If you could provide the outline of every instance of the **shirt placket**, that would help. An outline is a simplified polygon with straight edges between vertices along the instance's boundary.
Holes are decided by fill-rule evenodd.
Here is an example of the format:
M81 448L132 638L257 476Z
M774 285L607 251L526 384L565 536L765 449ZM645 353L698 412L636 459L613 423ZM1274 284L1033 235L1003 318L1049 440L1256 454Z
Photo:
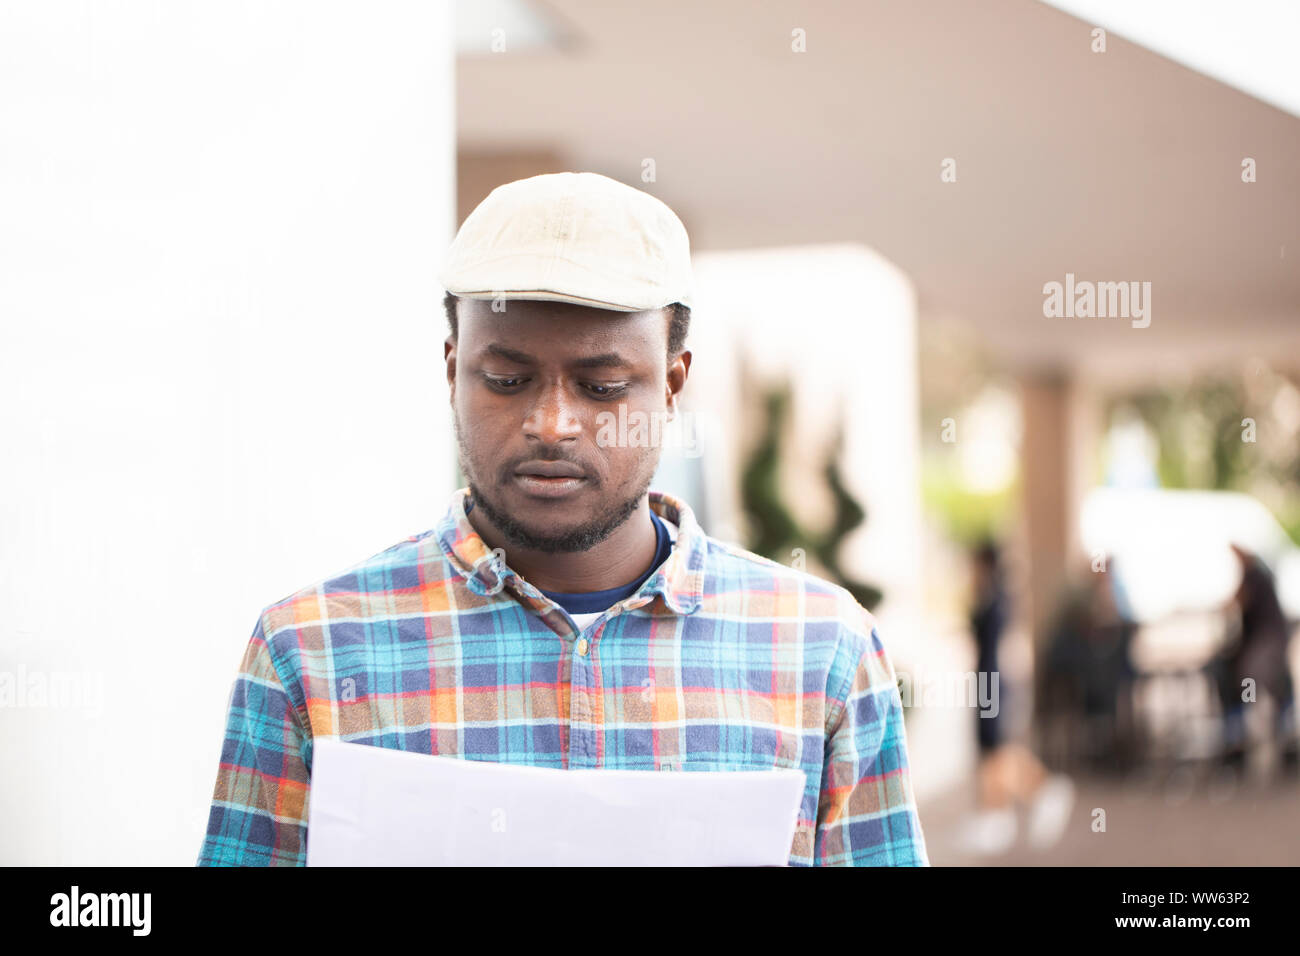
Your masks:
M605 723L603 688L598 654L600 639L612 620L619 615L646 605L651 599L650 595L643 593L626 600L610 609L605 617L599 620L589 636L577 633L569 649L571 660L570 737L569 768L596 768L604 765L602 746Z
M535 613L564 641L567 666L559 678L567 685L568 713L562 717L568 724L562 731L564 765L569 769L601 767L600 749L604 718L601 683L596 655L596 645L610 618L603 619L589 636L583 634L569 615L530 585L516 578L512 588L517 598ZM616 607L608 613L612 618L620 610ZM549 608L557 613L548 615L544 612Z
M606 625L602 621L589 638L578 633L570 643L568 651L570 655L570 732L569 765L571 769L599 767L599 736L603 709L600 699L599 675L596 660L596 644Z

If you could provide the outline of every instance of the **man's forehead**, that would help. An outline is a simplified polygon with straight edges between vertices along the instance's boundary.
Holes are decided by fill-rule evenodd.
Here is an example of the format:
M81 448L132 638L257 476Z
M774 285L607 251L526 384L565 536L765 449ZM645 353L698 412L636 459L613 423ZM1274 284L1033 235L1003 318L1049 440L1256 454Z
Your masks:
M608 310L561 302L530 300L511 300L498 302L495 310L491 300L461 299L458 304L460 335L476 341L506 337L560 346L580 338L585 342L623 343L625 348L660 348L667 329L669 309L657 309L632 312Z

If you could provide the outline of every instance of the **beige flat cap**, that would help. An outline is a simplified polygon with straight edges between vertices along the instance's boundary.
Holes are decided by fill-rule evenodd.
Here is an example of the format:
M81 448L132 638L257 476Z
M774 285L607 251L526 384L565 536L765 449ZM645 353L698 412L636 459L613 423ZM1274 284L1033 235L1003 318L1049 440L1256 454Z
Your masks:
M585 306L628 312L660 308L678 302L691 307L694 291L687 231L674 212L657 197L602 175L589 172L565 172L535 176L498 186L469 214L453 241L438 279L444 290L468 298L566 301Z

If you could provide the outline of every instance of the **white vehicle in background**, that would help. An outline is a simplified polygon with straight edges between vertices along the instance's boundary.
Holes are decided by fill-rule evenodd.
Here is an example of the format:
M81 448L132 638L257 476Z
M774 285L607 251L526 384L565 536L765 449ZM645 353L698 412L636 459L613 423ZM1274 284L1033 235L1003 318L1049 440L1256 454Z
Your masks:
M1098 488L1087 495L1081 510L1080 539L1089 556L1103 555L1132 617L1141 627L1133 649L1134 665L1151 667L1206 656L1223 639L1223 609L1240 583L1240 566L1229 546L1235 544L1259 556L1272 570L1281 606L1290 621L1300 620L1300 552L1270 511L1258 499L1236 492L1147 489Z

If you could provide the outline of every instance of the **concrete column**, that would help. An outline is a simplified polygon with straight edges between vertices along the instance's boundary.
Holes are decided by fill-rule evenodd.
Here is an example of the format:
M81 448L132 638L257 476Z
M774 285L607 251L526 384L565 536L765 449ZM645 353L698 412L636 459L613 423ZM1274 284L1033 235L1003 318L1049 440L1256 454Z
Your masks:
M1068 378L1058 374L1023 376L1020 381L1023 422L1022 457L1023 490L1022 501L1025 537L1029 620L1037 659L1047 637L1046 630L1065 578L1070 545L1072 516L1071 497L1070 399Z

